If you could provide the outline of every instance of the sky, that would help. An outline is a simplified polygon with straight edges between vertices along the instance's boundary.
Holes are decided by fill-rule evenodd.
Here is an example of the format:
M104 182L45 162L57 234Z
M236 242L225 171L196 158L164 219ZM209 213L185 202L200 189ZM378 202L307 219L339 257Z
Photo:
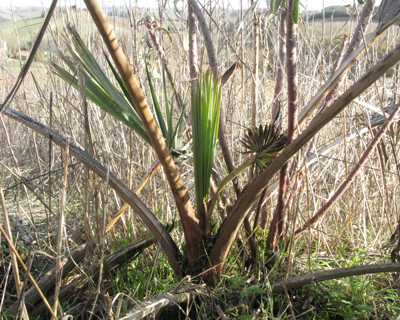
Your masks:
M302 0L301 3L310 10L322 10L324 2L325 7L335 5L344 5L353 3L354 0ZM42 4L46 7L48 7L52 1L50 0L1 0L1 5L9 5L10 1L14 6L42 6ZM134 0L130 0L133 5L137 1L138 1L138 6L145 7L149 6L152 7L157 7L157 0ZM114 5L112 4L120 5L125 3L129 3L129 0L98 0L105 4ZM61 5L72 5L77 4L79 7L82 0L58 0ZM237 8L240 0L213 0L216 1L223 1L226 5L229 1L234 5L232 6ZM171 2L171 6L173 6L173 0L168 0ZM380 0L378 0L375 2L380 3ZM260 0L261 3L266 1Z

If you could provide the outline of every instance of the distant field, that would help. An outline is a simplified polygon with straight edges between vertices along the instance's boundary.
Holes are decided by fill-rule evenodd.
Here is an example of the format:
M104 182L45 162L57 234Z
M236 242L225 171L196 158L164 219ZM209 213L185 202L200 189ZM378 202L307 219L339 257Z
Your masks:
M30 48L32 43L40 29L44 20L44 17L33 18L21 19L16 21L16 26L18 30L18 36L21 50L22 49ZM0 39L7 41L8 55L12 55L17 51L18 45L14 23L11 19L10 21L0 23ZM130 24L128 18L115 17L109 16L108 18L111 24L116 24L115 29L120 36L130 34ZM82 14L81 25L86 26L88 21L87 12L83 12ZM58 27L62 30L63 26L62 18L60 15L57 22ZM47 41L43 41L43 45L46 51L48 45ZM56 23L53 17L51 25L54 28ZM0 12L0 17L8 15ZM50 38L51 44L54 41Z
M18 36L21 49L26 49L26 47L30 48L32 43L40 29L45 18L35 18L33 19L28 19L20 20L16 21L16 25L18 32ZM7 42L8 54L14 54L18 48L18 44L17 37L15 31L15 27L13 21L6 22L0 23L0 38ZM62 22L61 17L58 21L58 25L61 26ZM52 21L53 28L55 25L54 18Z
M16 21L26 19L32 19L41 17L43 13L42 9L38 7L24 8L26 7L19 7L15 8L14 6L14 17ZM0 23L6 22L12 20L9 9L5 7L0 7Z
M21 47L25 47L25 43L30 43L35 37L37 33L40 28L44 18L37 18L33 19L20 20L16 21L16 26L18 30L18 34L20 45ZM0 24L0 32L1 38L7 42L7 46L9 50L13 53L16 49L18 44L16 35L15 30L15 26L13 21L9 21Z
M40 17L26 18L29 16L41 15L41 11L37 10L20 11L25 18L20 17L16 22L21 49L29 48L41 26L44 19ZM336 17L332 19L328 17L325 21L325 40L334 39L341 36L346 33L351 34L357 23L356 18L352 21L346 17ZM0 38L7 42L8 51L8 55L13 55L16 51L18 46L14 23L10 21L0 23ZM322 40L323 27L323 23L322 19L308 20L299 26L303 30L307 29L314 38ZM118 35L122 38L130 33L130 23L128 18L108 16L110 23L114 24ZM88 19L87 12L81 12L81 23L86 26ZM373 20L367 30L367 34L371 33L376 27L378 23ZM10 14L0 8L0 18L4 18L11 19ZM60 17L57 23L59 28L62 28L62 21ZM395 34L389 36L391 41ZM55 26L54 18L51 25ZM45 40L46 51L48 43Z
M339 35L343 35L345 33L350 35L352 29L356 28L357 22L355 17L352 22L348 17L337 17L332 19L328 17L325 21L325 38L330 38L331 34L332 34L333 39ZM310 20L304 24L310 29L310 31L316 32L315 37L322 37L323 23L323 19L317 19L313 21ZM375 30L378 24L374 19L369 25L366 32L368 34Z

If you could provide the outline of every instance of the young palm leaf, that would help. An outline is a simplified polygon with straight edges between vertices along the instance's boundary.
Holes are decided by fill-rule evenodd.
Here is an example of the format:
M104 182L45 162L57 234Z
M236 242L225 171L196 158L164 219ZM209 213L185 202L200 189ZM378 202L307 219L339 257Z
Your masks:
M277 117L272 124L266 124L264 129L261 124L258 129L256 128L248 129L248 133L244 136L246 137L240 141L247 150L242 153L247 154L254 154L234 170L219 183L217 190L210 202L209 207L209 213L212 214L215 205L218 197L229 183L236 177L250 166L252 166L252 170L257 174L265 168L279 153L285 146L287 138L275 124L278 117Z
M267 166L268 162L271 162L285 146L287 138L285 134L281 133L280 129L273 123L270 124L266 124L264 128L261 124L258 129L254 126L252 129L248 129L248 132L245 136L241 141L242 145L248 150L243 152L245 154L254 153L255 155L253 166L253 170L257 174L261 171Z
M193 152L194 172L197 210L199 211L203 206L204 201L207 201L210 187L210 181L218 133L218 128L220 111L221 91L220 78L214 78L213 73L209 70L203 76L199 77L196 85L192 83L192 114L193 120L192 124L193 128ZM199 212L200 220L202 226L202 218Z

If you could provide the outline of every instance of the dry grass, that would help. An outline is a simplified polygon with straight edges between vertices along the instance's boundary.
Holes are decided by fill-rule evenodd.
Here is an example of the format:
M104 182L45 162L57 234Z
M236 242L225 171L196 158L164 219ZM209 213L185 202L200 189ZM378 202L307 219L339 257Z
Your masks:
M249 270L236 247L231 255L226 279L221 284L222 288L230 291L224 294L218 287L208 300L224 309L231 318L247 314L258 318L290 312L286 298L268 295L268 282L276 275L282 279L282 265L288 268L289 276L353 265L390 262L390 249L382 249L390 240L399 220L399 174L398 170L399 126L395 123L358 177L334 207L313 227L294 240L292 258L288 261L283 255L269 273L265 268L270 253L264 251L265 231L257 231L257 241L262 255L258 268ZM37 253L33 261L31 272L37 280L52 266L55 253L62 186L61 177L64 160L60 149L54 145L49 156L48 140L3 115L0 125L0 160L4 168L2 183L14 238L20 253L27 260L30 252L39 251L48 255ZM84 146L84 115L79 93L52 73L50 63L59 59L53 43L58 43L60 51L67 53L61 28L62 20L59 16L53 32L51 45L44 41L41 51L51 51L51 57L34 63L28 76L13 102L12 107L49 126L50 93L53 94L53 129L80 146ZM234 25L233 33L224 32L230 45L212 23L212 30L222 71L240 59L245 63L224 88L222 104L226 115L226 135L237 166L244 161L239 142L250 125L251 113L251 75L248 66L252 66L251 21L246 17L245 28L234 37L237 28L236 21L228 21ZM109 312L127 313L133 304L131 299L142 299L164 291L174 284L172 273L158 247L152 245L140 257L118 270L106 270L100 289L99 301L93 310L101 318L111 318ZM136 134L89 102L90 129L94 145L94 158L106 166L109 158L110 171L134 191L156 160L153 152ZM288 229L290 235L294 223L299 227L327 201L360 158L373 135L372 131L341 144L311 166L305 166L306 178L295 194L293 205L289 208ZM90 236L95 243L100 243L101 219L108 191L107 219L112 219L122 205L119 197L94 175L90 174L88 196L89 229L84 229L85 177L83 166L79 164L69 168L65 202L66 236L62 251L65 256ZM385 293L395 299L398 294L398 286L389 275L359 278L369 286L357 285L357 279L302 289L290 294L296 313L308 312L304 318L325 304L332 303L348 312L356 310L345 305L330 297L346 292L361 304L362 297L372 309L355 315L380 319L394 317L399 302L393 302L394 307L385 308ZM322 21L305 22L299 37L299 94L300 108L307 103L331 73L331 66L337 53L337 40L355 27L355 22L342 27L345 21L337 19L332 23L325 21L326 38L322 41ZM273 23L262 26L260 46L259 95L257 110L257 124L270 123L277 57L274 53L278 31ZM172 43L164 33L163 44L176 82L182 94L189 88L188 54L183 45L185 36L186 20L177 18L171 10L162 15L164 27L174 24L180 31L172 34ZM140 198L164 224L175 220L178 231L172 235L180 248L184 245L173 200L163 172L159 170L141 193ZM346 135L355 132L373 117L372 111L357 103L353 103L318 135L313 152ZM137 76L150 102L149 90L145 79L144 54L148 49L144 38L145 30L143 26L132 31L128 18L111 17L125 50L138 72ZM131 243L146 231L138 217L129 210L105 240L104 254L111 254ZM384 76L358 99L381 110L396 102L398 93L398 66L392 76ZM346 88L395 45L398 27L392 27L352 69L345 84ZM111 79L103 54L104 47L92 22L84 12L70 10L71 19L80 21L79 32ZM61 303L62 310L77 317L87 318L98 284L90 282ZM1 243L0 276L1 292L8 292L1 304L1 313L16 301L15 285L9 270L9 249L2 238ZM0 101L4 100L19 72L19 60L0 63ZM76 271L62 282L62 288L100 260L100 250L95 245ZM193 200L193 173L191 161L178 164L184 180ZM201 71L208 67L206 55L199 35L199 58ZM276 196L274 192L265 204L270 218L275 208ZM216 164L221 176L225 176L222 156L218 154ZM20 175L31 180L34 192L21 183ZM226 23L225 17L217 13L213 17L220 27ZM365 296L357 296L357 289L377 299L375 305ZM275 304L267 307L259 295L275 300ZM152 62L160 74L160 61L154 53ZM230 311L225 300L226 296L238 306ZM137 22L145 16L143 11L133 12ZM155 80L157 95L162 96L160 81ZM110 308L105 293L116 299ZM299 154L299 164L304 164L305 150ZM284 120L286 116L286 102L284 98L282 107ZM51 204L49 200L49 177L51 181ZM377 27L374 21L367 32ZM258 286L262 292L258 292L252 285ZM74 164L77 160L72 158L68 162ZM46 207L50 203L53 214Z

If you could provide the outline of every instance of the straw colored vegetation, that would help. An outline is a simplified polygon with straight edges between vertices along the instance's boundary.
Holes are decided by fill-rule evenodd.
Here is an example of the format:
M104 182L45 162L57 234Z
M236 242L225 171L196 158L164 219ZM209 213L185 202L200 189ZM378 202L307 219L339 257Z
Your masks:
M115 10L100 8L97 0L85 0L87 8L57 7L42 39L36 40L45 18L17 19L0 23L0 36L7 41L9 56L19 49L36 52L34 60L0 59L0 204L0 319L113 319L395 319L400 316L400 294L399 121L399 71L400 49L397 37L400 1L382 1L379 21L370 21L375 1L367 0L353 9L354 19L301 20L298 11L299 0L269 1L268 9L248 8L242 10L222 9L219 2L204 3L191 0L176 8L173 2L149 12L133 5ZM14 86L24 75L21 86Z

